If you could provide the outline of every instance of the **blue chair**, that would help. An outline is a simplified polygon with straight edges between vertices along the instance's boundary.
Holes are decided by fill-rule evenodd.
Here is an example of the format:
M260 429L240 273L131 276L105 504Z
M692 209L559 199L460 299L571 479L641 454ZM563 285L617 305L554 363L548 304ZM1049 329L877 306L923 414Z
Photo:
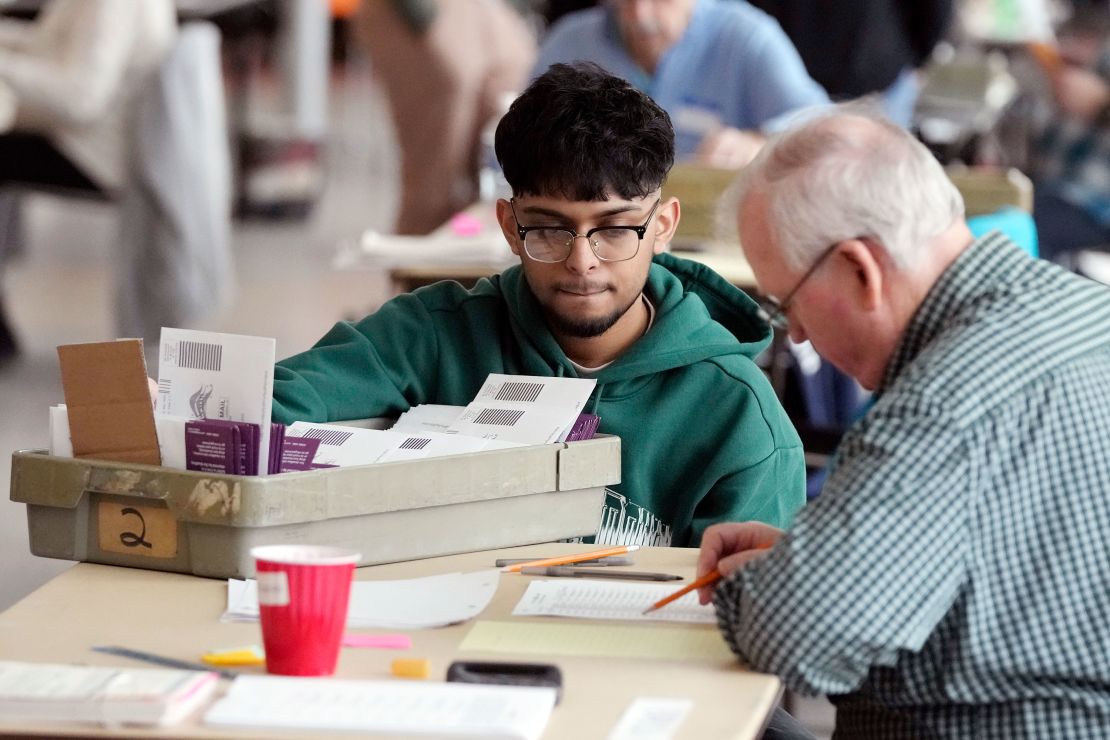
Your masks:
M1038 241L1035 223L1031 214L1024 210L1011 206L1006 206L992 213L968 217L967 222L973 235L977 238L993 230L1000 230L1016 244L1024 249L1033 257L1039 257Z

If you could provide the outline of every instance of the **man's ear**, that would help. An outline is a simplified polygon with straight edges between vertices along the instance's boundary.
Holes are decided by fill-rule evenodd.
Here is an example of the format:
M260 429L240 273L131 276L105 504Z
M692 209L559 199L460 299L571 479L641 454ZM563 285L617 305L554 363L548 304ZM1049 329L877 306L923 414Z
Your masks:
M517 256L521 256L521 245L516 225L516 220L511 206L508 200L502 199L498 199L495 204L498 223L511 250Z
M654 222L655 239L653 253L658 254L668 250L680 220L680 204L677 198L672 197L661 202L657 210Z
M848 269L852 271L854 277L853 286L853 295L859 302L860 307L867 311L874 311L882 305L885 274L882 268L882 256L879 251L883 248L866 240L857 238L840 241L837 250L838 256L848 261Z

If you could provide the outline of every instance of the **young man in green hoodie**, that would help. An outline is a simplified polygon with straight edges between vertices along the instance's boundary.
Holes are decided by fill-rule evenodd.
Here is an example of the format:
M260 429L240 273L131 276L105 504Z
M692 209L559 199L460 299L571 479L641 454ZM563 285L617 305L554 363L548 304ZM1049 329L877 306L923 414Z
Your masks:
M593 65L554 65L518 98L496 128L496 153L514 197L497 203L497 217L509 245L522 263L467 290L453 282L440 283L397 297L358 323L340 322L310 350L277 363L273 413L274 421L326 421L396 415L420 403L466 405L490 373L596 378L598 383L587 409L601 417L600 431L622 438L622 483L610 489L596 539L599 543L696 546L704 529L715 522L756 520L784 528L804 502L804 463L800 442L770 386L752 358L768 344L770 332L750 298L705 267L664 253L679 221L679 201L661 196L661 186L674 160L674 132L667 114L645 95Z

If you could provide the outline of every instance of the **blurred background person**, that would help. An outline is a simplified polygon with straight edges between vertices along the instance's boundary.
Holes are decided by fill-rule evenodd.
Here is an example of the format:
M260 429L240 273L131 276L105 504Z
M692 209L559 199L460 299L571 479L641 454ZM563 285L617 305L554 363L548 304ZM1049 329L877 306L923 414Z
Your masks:
M99 189L109 194L118 191L125 178L125 150L128 104L171 48L177 27L172 0L49 0L34 22L0 19L0 84L8 93L7 131L0 136L0 183L25 182Z
M1041 256L1074 268L1076 254L1087 249L1110 251L1110 12L1103 6L1086 8L1058 31L1059 42L1055 50L1041 48L1039 58L1045 71L1051 94L1052 106L1047 124L1034 143L1032 161L1034 184L1034 216L1037 226Z
M541 0L542 14L545 24L549 26L563 16L569 13L590 8L598 4L598 0Z
M591 61L626 79L656 100L671 116L676 132L676 154L681 158L695 158L711 166L737 168L750 161L764 141L764 134L781 126L790 115L803 108L828 103L826 92L809 76L795 48L774 19L742 0L612 0L598 7L567 14L551 27L542 44L533 77L555 62Z
M938 42L945 36L953 17L953 0L750 0L751 4L767 12L778 21L799 52L810 75L837 101L879 92L883 110L888 118L904 127L910 126L920 84L917 70L927 61Z
M399 234L426 234L477 199L481 131L492 119L500 117L505 97L524 88L536 51L535 34L523 18L506 0L363 0L357 29L367 48L375 76L384 84L400 149L401 167L401 195L394 231Z
M173 0L49 0L34 21L0 20L0 132L0 188L17 184L86 190L113 196L119 192L127 177L127 147L132 102L144 83L151 77L172 46L177 29ZM13 357L18 349L0 302L0 361Z

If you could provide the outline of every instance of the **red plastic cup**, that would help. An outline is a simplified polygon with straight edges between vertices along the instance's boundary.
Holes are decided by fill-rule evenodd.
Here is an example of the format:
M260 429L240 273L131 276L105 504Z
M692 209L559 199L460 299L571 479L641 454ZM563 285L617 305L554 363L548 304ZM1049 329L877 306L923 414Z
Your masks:
M334 673L345 626L354 567L361 558L358 552L334 547L303 545L272 545L252 548L251 553L256 562L260 616L267 670L271 674L306 676L326 676Z

